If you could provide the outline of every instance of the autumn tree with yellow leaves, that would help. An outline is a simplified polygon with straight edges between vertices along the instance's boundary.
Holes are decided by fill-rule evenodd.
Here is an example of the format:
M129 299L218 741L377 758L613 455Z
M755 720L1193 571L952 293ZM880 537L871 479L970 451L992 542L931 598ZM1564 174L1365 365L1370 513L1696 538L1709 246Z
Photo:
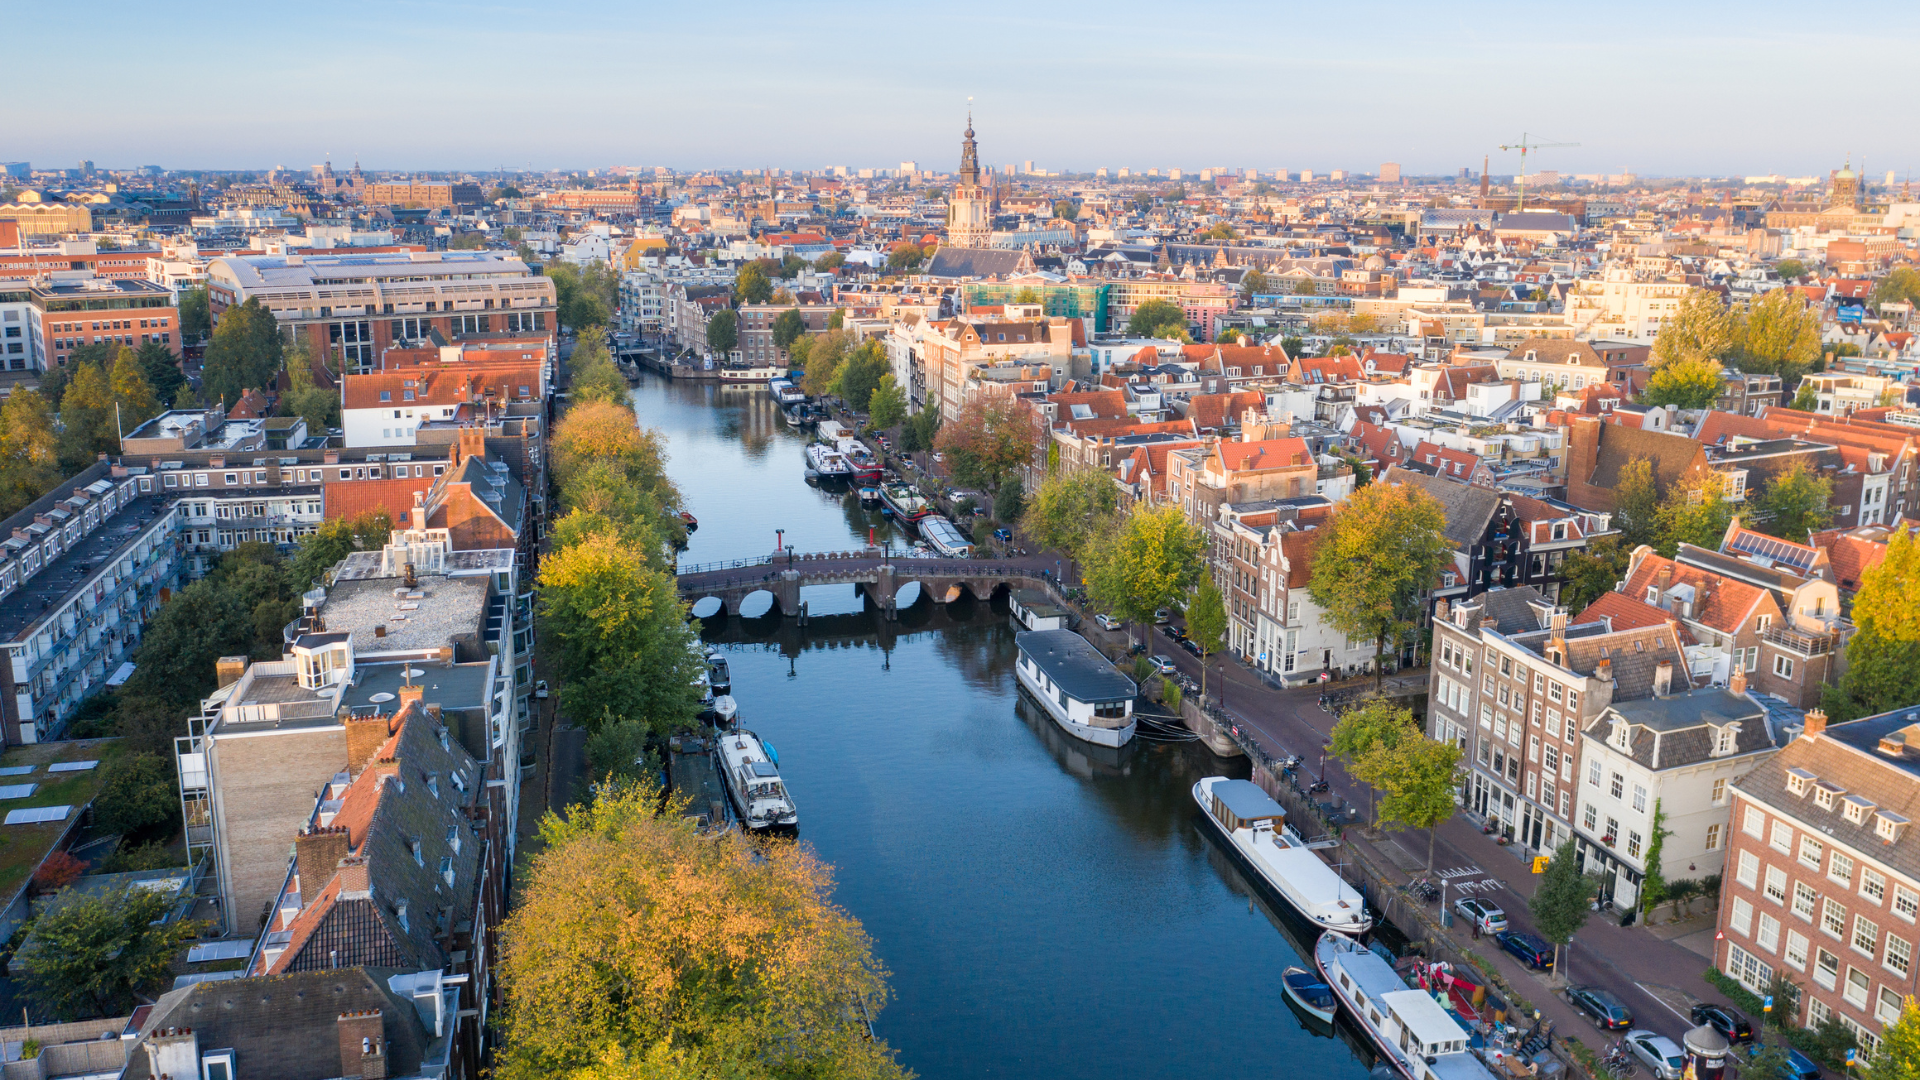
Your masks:
M1446 515L1439 501L1418 488L1402 484L1372 484L1357 491L1322 528L1327 531L1314 550L1308 594L1326 613L1329 622L1349 639L1376 641L1375 682L1379 684L1391 642L1396 643L1421 620L1425 594L1437 584L1439 573L1453 562L1453 550L1445 535Z
M549 813L539 828L543 849L531 860L523 902L502 928L499 971L505 996L495 1074L501 1080L570 1077L580 1080L699 1080L818 1077L887 1080L909 1076L868 1026L889 996L883 971L859 922L831 902L831 870L807 848L785 841L750 838L738 832L703 835L677 802L645 783L611 786L590 806L575 806L564 819Z

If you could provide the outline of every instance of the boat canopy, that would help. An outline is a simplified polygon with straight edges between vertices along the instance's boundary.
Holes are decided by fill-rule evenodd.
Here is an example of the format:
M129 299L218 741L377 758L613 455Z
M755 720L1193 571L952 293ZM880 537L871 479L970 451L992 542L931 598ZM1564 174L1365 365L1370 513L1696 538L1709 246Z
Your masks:
M1210 790L1214 803L1216 816L1231 829L1250 827L1259 821L1284 819L1285 811L1264 791L1251 781L1234 779L1214 782Z
M1425 1056L1465 1052L1467 1036L1452 1016L1424 990L1407 989L1382 995L1380 999L1411 1037L1419 1043L1416 1053Z

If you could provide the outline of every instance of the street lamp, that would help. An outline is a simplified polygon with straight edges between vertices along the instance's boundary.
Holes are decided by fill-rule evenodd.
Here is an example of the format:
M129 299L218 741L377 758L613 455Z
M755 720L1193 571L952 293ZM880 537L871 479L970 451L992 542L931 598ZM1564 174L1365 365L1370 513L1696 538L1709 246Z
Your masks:
M784 530L776 527L776 540L775 553L779 552L782 548L783 544L783 538Z
M793 565L795 548L791 545L787 545L785 549L789 568Z

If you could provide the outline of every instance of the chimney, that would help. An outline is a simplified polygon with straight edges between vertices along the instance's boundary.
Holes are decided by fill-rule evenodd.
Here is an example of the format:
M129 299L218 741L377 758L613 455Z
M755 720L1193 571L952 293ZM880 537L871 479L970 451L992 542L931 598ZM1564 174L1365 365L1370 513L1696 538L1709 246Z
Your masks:
M1821 735L1827 726L1827 715L1821 709L1810 709L1804 715L1804 723L1803 732L1804 736L1811 737Z
M237 682L244 674L250 662L248 657L244 655L218 657L216 664L217 688L223 688Z
M365 899L372 895L367 860L363 857L346 857L339 862L337 873L341 882L340 899Z
M148 1055L148 1074L155 1077L168 1075L186 1080L200 1075L200 1062L197 1037L190 1028L169 1027L155 1030L148 1038L144 1047Z
M1662 697L1667 696L1671 691L1674 669L1673 661L1663 660L1656 665L1653 683L1653 695Z
M384 716L351 718L346 722L347 750L347 770L350 775L357 775L372 759L391 734L389 718Z
M301 903L303 908L313 900L333 877L340 862L349 852L349 833L345 826L326 826L306 830L296 837L296 865L299 878Z
M1667 595L1672 582L1673 574L1671 565L1663 565L1657 572L1655 578L1655 586L1657 593L1656 605L1664 609L1670 609L1671 602Z
M1443 597L1436 601L1433 614L1433 622L1437 624L1447 622L1449 618L1449 601Z
M408 703L421 701L425 688L417 684L401 686L398 690L398 699L402 709Z
M1596 680L1607 683L1611 683L1613 679L1610 658L1602 657L1596 666L1593 676Z
M327 449L323 451L323 464L328 465L335 465L339 464L340 458L340 451L337 449Z
M383 1018L380 1009L353 1011L339 1014L336 1024L339 1041L341 1077L385 1078L387 1074Z
M1741 696L1746 693L1748 685L1747 677L1744 669L1736 663L1734 670L1729 679L1727 688L1730 693L1736 696Z

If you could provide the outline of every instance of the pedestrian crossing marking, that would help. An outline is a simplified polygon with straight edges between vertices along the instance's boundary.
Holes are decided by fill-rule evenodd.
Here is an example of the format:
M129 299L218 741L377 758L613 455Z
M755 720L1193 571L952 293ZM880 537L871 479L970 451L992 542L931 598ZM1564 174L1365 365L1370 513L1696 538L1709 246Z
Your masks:
M1478 866L1471 866L1457 867L1445 870L1439 872L1438 877L1449 879L1459 877L1469 877L1484 873Z

